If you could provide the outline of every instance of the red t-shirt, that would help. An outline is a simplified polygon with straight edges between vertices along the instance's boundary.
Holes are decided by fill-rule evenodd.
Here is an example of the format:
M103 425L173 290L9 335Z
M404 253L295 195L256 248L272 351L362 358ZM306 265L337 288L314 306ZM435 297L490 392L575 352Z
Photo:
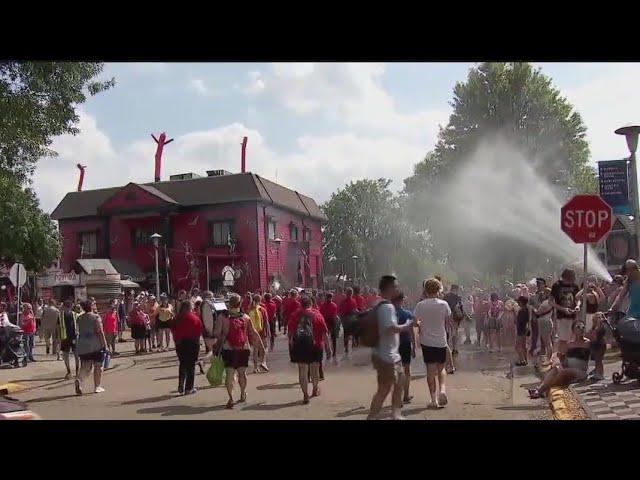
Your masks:
M273 296L273 302L276 304L277 310L280 310L282 306L282 300L279 296L275 296L274 298Z
M244 296L241 304L241 308L243 312L248 313L249 309L250 311L251 303L251 299L248 299L245 297Z
M298 309L291 317L288 323L288 329L291 334L296 330L299 321L302 315L306 312L313 316L312 323L314 342L314 346L317 348L321 348L324 346L325 336L327 334L328 330L327 326L323 317L319 312L313 309L303 310L305 309Z
M140 310L141 311L137 311L133 310L129 313L129 324L132 325L145 325L146 321L146 316L144 312Z
M267 317L270 322L274 320L276 315L277 307L276 302L272 300L268 302L264 302L262 305L264 309L265 309L267 313Z
M171 329L174 339L177 342L185 338L198 339L202 333L202 323L199 317L193 312L188 312L174 322Z
M117 333L117 325L118 319L117 312L108 311L104 314L103 321L103 325L104 333Z
M475 302L474 307L474 313L479 314L487 314L489 311L490 305L488 301L478 298Z
M346 297L340 305L339 309L341 317L345 317L353 314L357 311L358 307L357 303L354 297Z
M326 302L321 303L319 307L320 312L326 320L336 318L338 315L338 308L337 304L332 301L328 302L324 301Z
M288 297L283 300L282 309L283 307L283 313L284 319L288 322L291 315L300 308L300 302L296 299L290 298L292 297Z
M353 295L353 299L355 299L358 310L362 311L366 309L366 303L365 299L362 295L358 294L354 294L356 295Z
M333 296L333 301L339 306L340 306L346 297L346 295L342 293L335 293Z
M20 328L25 332L23 333L31 334L35 333L36 329L36 322L33 313L22 313L20 316Z

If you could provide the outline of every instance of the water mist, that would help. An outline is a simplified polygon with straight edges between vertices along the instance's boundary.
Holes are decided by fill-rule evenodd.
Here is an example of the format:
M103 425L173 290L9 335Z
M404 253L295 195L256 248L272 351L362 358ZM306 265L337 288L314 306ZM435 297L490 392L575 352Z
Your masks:
M567 264L582 263L583 245L574 244L560 229L560 214L561 204L550 185L535 170L535 161L528 160L505 141L498 138L493 141L484 141L454 174L450 182L437 190L441 192L428 200L437 204L439 210L447 215L447 226L453 235L463 235L463 241L472 244L476 235L481 237L494 236L514 239L553 258L559 258ZM588 257L588 271L609 281L610 276L605 267L590 247ZM563 266L558 264L556 270Z

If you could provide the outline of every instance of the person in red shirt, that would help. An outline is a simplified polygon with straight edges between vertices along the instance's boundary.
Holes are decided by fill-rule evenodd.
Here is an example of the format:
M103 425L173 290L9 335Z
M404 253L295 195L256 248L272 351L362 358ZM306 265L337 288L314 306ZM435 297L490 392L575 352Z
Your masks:
M474 293L474 316L477 340L477 345L487 344L487 334L485 329L485 325L490 307L487 295L478 288Z
M31 303L23 303L23 311L20 317L19 327L23 330L24 343L28 361L34 362L33 354L34 342L34 337L36 330L36 322Z
M366 310L367 306L366 305L366 301L364 297L360 292L360 287L358 286L354 286L353 289L353 297L356 302L358 310L361 312L365 310Z
M128 322L131 328L131 335L134 340L135 354L143 354L146 336L146 315L142 310L141 303L137 301L133 303L133 308L130 312L128 318Z
M319 310L325 321L330 334L333 356L333 363L337 365L337 339L339 335L340 326L338 314L338 306L333 300L333 294L329 291L325 296L325 300L320 305Z
M338 286L333 296L333 301L339 306L340 306L346 297L343 291L343 287L339 286Z
M243 298L241 305L241 309L244 313L248 313L251 308L253 295L252 294L252 293L248 291Z
M349 340L351 339L353 345L354 341L353 337L355 332L357 321L358 306L353 294L353 288L347 288L345 298L339 306L339 313L342 323L344 339L343 340L344 344L345 358L347 358L349 354Z
M273 300L276 305L276 315L278 326L278 331L282 331L283 327L282 310L282 302L283 302L282 298L278 295L273 295Z
M319 384L319 368L322 361L323 349L327 348L327 358L331 355L327 325L322 315L317 311L312 309L312 301L307 295L301 298L301 308L290 317L288 329L291 357L291 361L298 364L299 372L299 382L303 395L303 404L309 404L308 384L309 370L311 374L311 379L313 387L312 398L320 395Z
M263 308L266 310L270 333L270 351L274 352L276 332L277 304L273 299L271 293L265 293L262 304Z
M201 320L193 311L192 305L190 301L184 301L180 306L179 312L176 318L172 321L171 329L173 336L177 354L179 361L179 373L178 392L181 394L192 394L196 392L194 385L195 375L195 369L200 346L200 338L203 328Z
M114 300L113 302L111 302L109 310L103 315L103 328L108 347L111 355L116 355L115 346L116 337L118 330L118 321L117 304Z
M291 289L288 297L283 300L283 306L282 304L283 314L284 332L286 335L287 331L288 325L291 315L301 307L300 302L298 299L298 293L296 289Z

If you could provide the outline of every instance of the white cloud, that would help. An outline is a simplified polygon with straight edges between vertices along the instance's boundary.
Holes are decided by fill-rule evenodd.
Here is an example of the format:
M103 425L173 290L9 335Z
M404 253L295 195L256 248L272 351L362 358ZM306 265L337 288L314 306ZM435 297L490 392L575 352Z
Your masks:
M190 89L194 91L198 94L205 97L213 97L218 96L222 93L208 84L203 79L199 78L191 78L188 84Z
M265 83L263 79L262 73L258 71L252 71L248 72L249 79L247 84L242 90L248 95L256 95L262 92L265 88Z
M604 73L592 78L585 83L575 88L563 90L563 93L581 115L588 129L587 138L590 144L593 161L618 159L629 156L624 138L614 134L614 130L630 122L636 124L640 123L640 97L637 93L640 76L640 64L607 64L611 66Z
M438 125L447 123L449 108L445 105L440 109L399 112L394 99L384 88L381 83L386 68L384 64L372 63L274 63L268 73L252 72L249 84L244 90L254 95L272 96L286 108L297 115L304 116L319 114L334 125L342 126L347 130L353 130L368 136L390 135L396 138L401 138L412 144L433 145L438 129Z

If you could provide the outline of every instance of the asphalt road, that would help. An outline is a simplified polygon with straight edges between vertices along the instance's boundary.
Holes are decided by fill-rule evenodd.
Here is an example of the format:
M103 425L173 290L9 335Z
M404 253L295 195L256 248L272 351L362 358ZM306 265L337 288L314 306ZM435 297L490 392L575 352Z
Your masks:
M40 361L25 368L0 371L0 383L11 381L22 390L12 395L26 403L45 419L314 419L344 419L357 420L366 418L371 397L376 388L375 373L370 364L368 348L357 349L350 360L344 361L337 366L329 364L325 366L325 381L321 382L321 396L313 399L309 405L302 405L302 395L297 383L297 367L289 362L285 338L278 336L276 350L268 355L270 373L248 374L248 401L231 411L224 408L227 398L225 387L211 388L204 375L196 375L198 393L183 397L177 394L177 359L173 351L135 356L130 353L134 343L117 344L124 354L112 361L112 367L105 374L103 386L107 391L100 394L88 393L79 397L75 395L73 381L64 381L64 363L44 354L44 346L37 344L36 359ZM543 402L526 404L514 402L509 362L511 354L491 354L472 345L460 347L457 374L448 376L449 403L445 409L427 410L428 389L420 353L412 365L412 403L404 407L404 415L411 420L476 419L488 420L549 418L548 408ZM85 390L91 390L92 380L86 380ZM384 410L390 415L390 397Z

